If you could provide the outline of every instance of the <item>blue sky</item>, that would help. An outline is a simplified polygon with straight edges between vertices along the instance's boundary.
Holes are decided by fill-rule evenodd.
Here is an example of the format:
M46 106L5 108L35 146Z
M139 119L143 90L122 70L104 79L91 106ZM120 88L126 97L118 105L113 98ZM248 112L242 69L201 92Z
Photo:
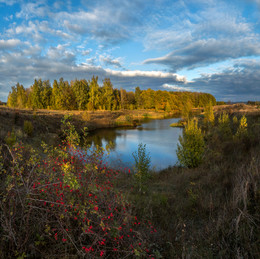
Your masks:
M83 78L89 79L94 75L98 76L100 85L105 77L109 77L115 87L133 91L137 85L142 89L147 89L180 91L185 90L207 92L212 94L219 100L243 101L252 100L260 100L260 0L116 0L74 1L70 0L56 1L41 0L35 1L13 0L0 0L0 100L5 101L12 86L18 82L29 88L35 78L48 79L52 81L61 77L68 81Z

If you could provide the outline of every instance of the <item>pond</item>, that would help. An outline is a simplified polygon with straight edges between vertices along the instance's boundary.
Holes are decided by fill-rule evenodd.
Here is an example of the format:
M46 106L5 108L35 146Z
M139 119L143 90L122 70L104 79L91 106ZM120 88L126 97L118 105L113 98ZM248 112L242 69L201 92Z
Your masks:
M155 170L160 170L176 164L177 160L176 151L179 136L182 134L182 128L170 127L170 124L179 120L179 118L169 118L171 119L152 120L143 123L135 128L117 128L96 130L95 132L90 134L88 138L91 144L99 145L104 147L109 144L112 148L108 160L108 164L115 167L123 167L132 168L134 164L133 152L137 151L139 143L146 144L146 150L149 154L151 158L151 167Z

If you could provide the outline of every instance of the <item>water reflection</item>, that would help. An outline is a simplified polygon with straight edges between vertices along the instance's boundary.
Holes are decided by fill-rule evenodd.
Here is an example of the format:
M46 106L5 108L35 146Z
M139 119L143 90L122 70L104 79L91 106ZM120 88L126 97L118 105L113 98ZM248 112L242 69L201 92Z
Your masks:
M98 130L88 136L89 144L94 145L98 145L104 147L109 144L112 147L108 163L112 165L128 167L132 167L134 163L132 153L137 150L139 142L140 143L146 144L146 150L150 153L152 166L157 170L165 168L176 163L177 162L176 151L179 136L182 132L182 129L178 128L173 128L169 126L172 122L177 122L179 118L170 118L172 119L152 120L133 129L104 129Z

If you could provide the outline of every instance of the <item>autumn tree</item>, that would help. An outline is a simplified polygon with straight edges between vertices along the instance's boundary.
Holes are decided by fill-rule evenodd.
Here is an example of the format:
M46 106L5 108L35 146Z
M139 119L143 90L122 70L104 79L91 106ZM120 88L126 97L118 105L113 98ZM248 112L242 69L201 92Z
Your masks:
M188 122L183 132L183 135L179 137L179 144L177 144L177 149L176 153L180 164L185 167L192 168L197 167L202 161L203 156L205 148L205 144L204 140L203 135L200 128L199 129L197 120L191 119L193 120L188 120Z
M135 99L136 107L137 109L141 109L143 104L142 103L142 99L141 95L142 91L140 88L141 87L136 87L135 90Z
M218 129L220 137L224 140L225 140L229 139L232 135L232 133L230 125L230 120L229 115L225 112L224 112L219 116L218 121Z
M15 86L12 86L11 90L12 89L9 93L7 102L7 106L10 107L17 107L17 88Z
M121 109L126 109L127 107L127 103L128 105L127 101L127 97L126 90L122 88L120 88L120 103Z
M94 110L99 107L97 107L99 101L98 96L99 87L98 83L98 79L97 75L96 77L93 76L91 80L90 82L89 80L89 100L88 109L90 110Z
M204 122L206 126L213 126L214 124L215 118L213 110L213 107L211 102L209 102L209 103L204 109Z
M235 137L239 138L237 139L247 136L248 132L247 131L247 119L245 115L244 114L240 120L239 125L239 126L236 133Z

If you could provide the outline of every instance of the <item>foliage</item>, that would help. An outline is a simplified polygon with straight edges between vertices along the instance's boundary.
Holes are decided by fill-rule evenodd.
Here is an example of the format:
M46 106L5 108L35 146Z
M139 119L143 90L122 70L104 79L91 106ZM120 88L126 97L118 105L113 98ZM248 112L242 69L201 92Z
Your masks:
M240 120L239 126L238 128L235 136L238 138L243 138L241 137L247 136L247 119L245 115L243 115Z
M33 128L34 130L32 123L30 121L26 120L24 122L24 127L23 128L25 133L29 136L31 136L33 133Z
M237 125L238 123L238 119L235 115L233 118L233 125Z
M218 128L219 134L223 140L229 139L232 135L232 133L230 125L230 120L229 115L225 112L224 112L219 116L218 121Z
M163 258L259 258L260 205L260 195L259 191L260 183L260 115L247 115L247 128L248 134L246 138L238 139L231 136L225 142L219 137L218 124L209 128L205 140L207 150L204 154L202 163L199 168L192 169L188 168L170 167L152 175L152 177L148 182L146 195L140 195L133 189L130 197L133 201L138 215L145 217L149 216L163 237L157 240L157 244L161 249L159 250ZM158 197L164 196L163 201ZM129 185L125 189L131 189Z
M177 149L176 153L180 164L183 166L190 168L196 167L202 162L205 146L203 135L200 128L198 127L198 123L197 121L193 119L194 120L189 120L183 131L183 136L179 136L179 144L177 144Z
M204 122L206 125L207 126L212 126L214 125L215 117L214 115L212 103L211 102L205 107L204 112L205 112L204 117Z
M8 146L12 146L16 143L17 139L16 135L15 134L14 130L11 131L13 132L8 132L7 136L5 137L5 141Z
M147 153L146 148L146 144L143 145L141 142L138 146L138 150L132 153L133 156L135 161L135 174L134 176L136 181L137 187L138 187L140 192L142 192L146 190L146 181L148 180L149 176L149 171L151 160L149 153Z
M78 133L75 128L75 127L72 122L72 116L70 115L65 115L63 119L62 120L63 128L63 132L65 137L66 143L68 143L70 145L75 147L76 146L80 143L80 137Z
M103 80L103 85L98 85L98 77L93 76L90 80L83 79L71 81L70 83L60 78L59 81L54 80L52 87L49 80L34 79L34 84L27 90L17 82L17 86L13 86L9 94L7 103L8 107L28 108L37 109L75 110L88 110L90 111L100 109L106 110L133 109L150 109L163 110L170 112L173 110L188 112L189 114L190 109L196 107L204 107L210 102L214 105L216 104L216 100L212 95L205 93L181 92L174 92L148 89L146 90L142 90L138 87L136 87L135 92L128 92L124 89L114 89L112 83L108 77Z
M114 188L114 182L120 174L120 171L109 169L102 161L102 152L95 150L86 152L75 149L73 145L60 146L55 148L42 144L44 157L30 147L17 144L10 150L6 145L1 149L0 174L2 182L0 186L0 248L3 258L25 257L42 258L49 258L59 256L65 258L72 256L90 258L115 258L132 257L146 258L154 256L150 248L149 233L147 230L151 229L151 225L145 221L140 221L132 212L132 207L123 194Z
M188 101L185 105L184 103L181 113L181 116L184 121L188 121L190 119L191 115L192 104Z

